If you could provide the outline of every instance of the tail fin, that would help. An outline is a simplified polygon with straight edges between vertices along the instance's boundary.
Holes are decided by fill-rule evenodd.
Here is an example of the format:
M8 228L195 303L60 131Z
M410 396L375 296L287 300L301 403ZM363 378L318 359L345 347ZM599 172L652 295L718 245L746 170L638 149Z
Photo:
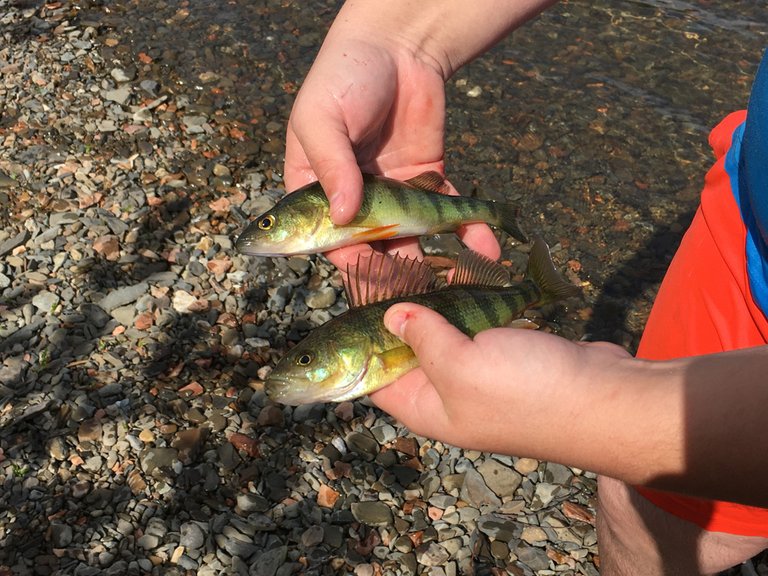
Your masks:
M526 235L519 226L518 221L519 209L515 206L501 202L495 202L494 204L498 212L499 219L498 226L520 242L527 243L528 239Z
M548 245L539 237L535 236L529 258L526 276L534 282L542 292L542 297L539 304L544 304L582 294L580 288L566 281L557 271L551 257Z

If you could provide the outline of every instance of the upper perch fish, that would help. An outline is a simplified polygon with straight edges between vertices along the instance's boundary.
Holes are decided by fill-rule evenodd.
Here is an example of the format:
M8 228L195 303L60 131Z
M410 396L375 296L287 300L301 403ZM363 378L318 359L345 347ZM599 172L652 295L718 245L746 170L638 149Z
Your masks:
M540 239L536 239L531 250L525 281L512 283L506 268L474 252L466 251L460 255L452 283L443 287L425 263L377 253L358 262L357 267L347 273L345 286L351 309L316 328L281 359L265 382L265 392L272 400L291 405L318 402L350 400L365 395L391 383L418 365L417 360L411 349L384 327L383 318L385 311L396 302L411 301L432 308L470 337L485 329L507 325L519 318L526 309L579 294L579 288L565 281L557 272L552 262L547 245Z
M528 241L516 222L517 209L507 204L459 196L448 196L444 177L435 172L426 172L418 176L403 182L380 176L363 174L363 200L361 208L351 223L340 226L333 223L330 217L329 201L319 182L314 182L286 195L273 208L261 215L248 225L236 242L236 248L244 254L262 256L283 256L318 253L345 246L378 240L454 231L463 223L484 222L502 229L520 241Z

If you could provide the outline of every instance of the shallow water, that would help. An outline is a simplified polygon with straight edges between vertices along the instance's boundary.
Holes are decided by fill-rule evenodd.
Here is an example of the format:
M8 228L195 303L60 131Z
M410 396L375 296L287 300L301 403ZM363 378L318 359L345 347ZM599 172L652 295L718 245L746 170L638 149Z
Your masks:
M597 3L581 1L560 3L514 33L487 54L460 70L448 83L447 173L460 189L518 201L527 230L541 233L555 249L555 256L585 282L587 307L559 315L567 335L606 338L634 346L660 279L693 212L710 156L706 134L726 113L746 106L751 79L768 39L764 2L752 3L668 0ZM258 166L281 172L285 125L294 96L340 4L335 2L228 1L194 0L180 4L137 0L93 5L85 15L123 38L115 48L105 48L106 57L149 55L151 60L138 74L162 80L162 91L193 93L191 107L239 121L246 136L244 144L226 152L237 157L243 168Z

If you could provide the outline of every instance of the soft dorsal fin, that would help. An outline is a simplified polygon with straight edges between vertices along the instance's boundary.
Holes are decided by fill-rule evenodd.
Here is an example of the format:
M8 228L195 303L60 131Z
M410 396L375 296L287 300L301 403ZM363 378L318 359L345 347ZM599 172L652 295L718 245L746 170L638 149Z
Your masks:
M499 263L483 255L471 250L464 250L458 256L455 270L451 284L454 285L476 285L498 287L506 287L511 285L511 279L509 270Z
M435 274L427 263L395 254L394 255L372 252L365 255L359 255L356 265L347 268L344 286L349 307L353 308L382 301L391 298L421 294L435 290L444 284Z
M405 182L414 187L424 190L448 195L451 190L444 177L439 173L435 171L427 171L412 178L405 181Z

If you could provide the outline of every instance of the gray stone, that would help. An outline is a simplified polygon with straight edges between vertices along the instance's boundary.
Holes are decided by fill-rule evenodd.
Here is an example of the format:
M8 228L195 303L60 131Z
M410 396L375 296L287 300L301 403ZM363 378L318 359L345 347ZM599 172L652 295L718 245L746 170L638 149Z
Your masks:
M196 522L187 522L182 524L180 530L180 537L179 544L187 549L195 549L202 548L205 542L205 534L202 527Z
M140 455L140 460L141 466L145 473L149 475L154 475L160 469L173 469L173 465L178 461L178 450L171 448L150 448L144 450Z
M324 538L324 531L323 527L319 525L315 525L310 527L302 533L301 540L301 544L306 548L310 548L316 546L322 542Z
M73 531L71 527L65 524L53 523L50 528L51 530L51 543L54 548L65 548L70 545L73 539Z
M126 103L129 99L131 95L131 87L126 85L127 86L122 86L115 89L107 90L103 93L105 99L116 103L122 105Z
M477 527L479 531L491 538L501 540L507 542L519 539L522 530L522 526L513 520L506 519L495 515L486 515L477 519Z
M501 506L501 501L497 495L491 490L487 486L481 474L473 468L469 468L465 473L464 480L460 493L461 499L471 505L478 507L484 505L488 505L496 507Z
M98 304L103 310L109 313L116 308L134 302L149 290L149 283L142 282L134 285L121 287L112 291L99 301Z
M434 541L422 544L415 550L416 558L419 563L425 566L433 567L443 565L450 557L448 551L440 544Z
M60 297L56 294L46 290L44 290L37 293L32 299L32 303L40 312L51 313L59 303Z
M514 551L518 558L518 560L536 572L548 569L550 562L545 549L521 544L519 544Z
M237 508L244 513L259 512L266 512L270 507L269 501L259 494L247 493L241 493L237 495Z
M379 452L380 448L374 437L368 434L357 432L351 432L345 439L347 447L352 451L362 456L368 460L373 460Z
M286 561L288 550L288 546L279 546L279 547L268 550L260 555L250 570L250 576L275 576L278 570Z
M389 424L382 424L371 429L371 433L379 444L383 445L392 442L396 438L397 432L393 426Z
M550 504L556 496L565 491L560 485L545 483L544 481L536 484L534 493L531 505L531 509L536 510L549 506Z
M323 309L332 306L336 300L337 296L335 289L329 286L315 291L311 291L305 298L305 302L310 309Z
M522 481L522 477L519 473L512 469L491 458L489 458L477 466L477 471L481 474L486 484L495 494L501 498L512 497Z
M357 521L370 526L386 526L392 524L393 520L392 512L387 504L377 501L369 501L365 502L352 503L351 508L352 514Z
M140 547L146 550L156 549L160 544L160 539L157 535L147 533L137 539L136 544Z
M561 464L547 462L540 476L543 481L551 484L570 485L573 477L573 473L571 469Z

